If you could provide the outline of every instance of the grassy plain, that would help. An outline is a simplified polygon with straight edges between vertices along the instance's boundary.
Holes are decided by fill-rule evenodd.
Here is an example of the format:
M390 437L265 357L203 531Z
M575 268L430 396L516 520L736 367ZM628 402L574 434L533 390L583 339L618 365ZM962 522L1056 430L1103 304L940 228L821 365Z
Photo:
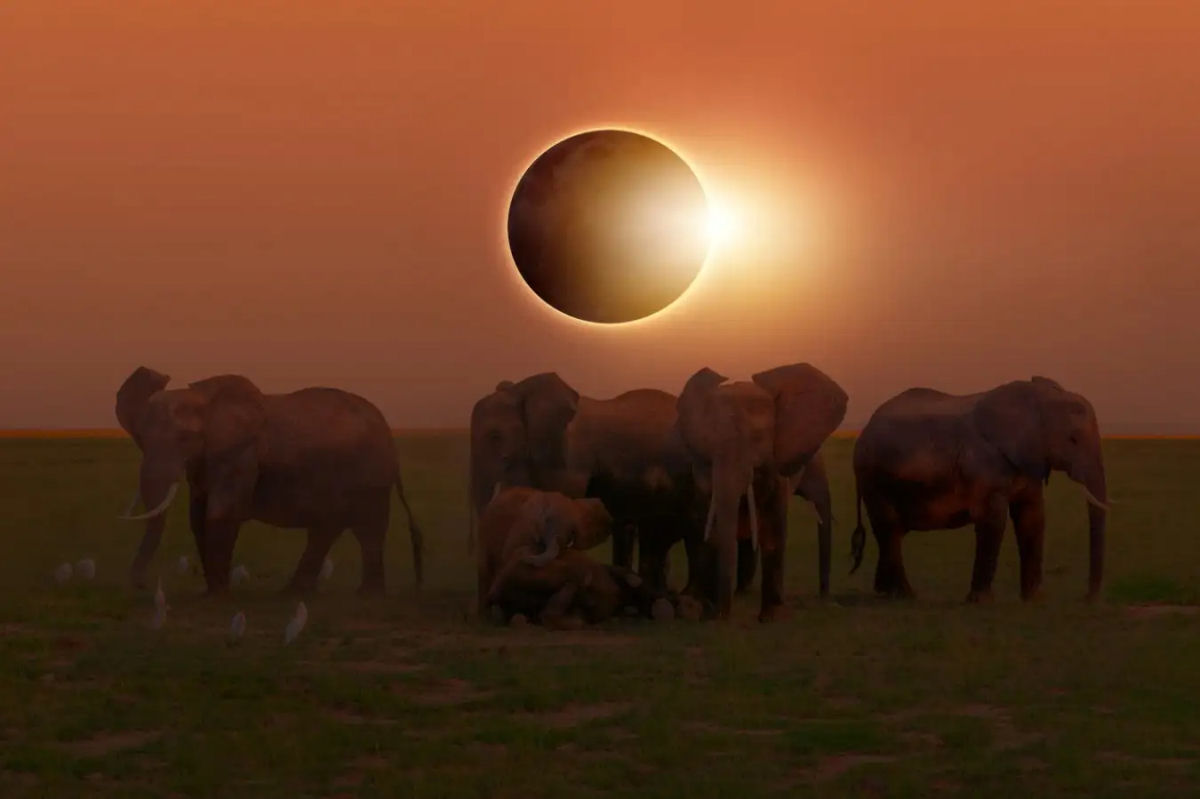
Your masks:
M427 531L427 586L415 594L401 514L395 512L388 544L389 594L385 600L359 600L356 543L347 535L334 547L335 574L309 606L309 624L297 643L282 647L282 630L295 605L277 594L303 548L302 534L248 525L235 554L253 576L227 600L202 599L200 577L177 573L176 560L193 552L182 503L173 509L157 565L172 607L164 629L151 631L152 598L125 586L126 570L141 528L115 520L131 492L138 454L126 439L25 437L0 440L0 796L465 797L659 796L664 797L1195 796L1200 779L1200 582L1200 441L1114 440L1106 443L1113 500L1105 602L1085 606L1086 536L1084 502L1063 478L1051 481L1044 603L1019 603L1015 541L1005 540L993 606L964 606L974 541L968 530L913 534L906 543L906 560L919 600L877 601L868 590L876 556L873 540L859 575L845 574L854 513L847 438L827 447L836 503L834 604L816 601L815 516L797 500L793 506L787 577L792 618L773 625L756 624L754 597L741 598L729 625L625 620L580 633L500 629L471 619L473 568L465 550L464 435L406 434L399 440L409 499ZM97 561L97 578L56 586L50 574L58 563L86 557ZM230 617L239 608L248 616L248 636L238 647L224 643Z

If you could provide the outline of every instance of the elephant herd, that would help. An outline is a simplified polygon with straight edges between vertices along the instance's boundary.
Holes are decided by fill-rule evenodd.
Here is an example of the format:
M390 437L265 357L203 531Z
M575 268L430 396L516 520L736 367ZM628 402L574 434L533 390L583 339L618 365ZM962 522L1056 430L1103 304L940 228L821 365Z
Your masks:
M477 550L479 612L521 616L554 627L580 626L631 611L658 618L676 614L729 618L734 591L746 589L761 566L759 620L774 620L784 609L784 569L789 499L802 496L817 510L819 591L829 593L832 517L829 484L820 448L844 419L849 396L833 379L812 365L797 362L733 382L706 367L693 374L678 395L641 388L605 400L583 397L552 371L501 384L473 405L470 422L468 547ZM135 585L145 585L148 565L161 539L166 511L184 480L189 486L189 522L210 594L228 589L232 553L241 524L248 520L308 531L307 545L288 588L310 592L333 541L350 528L362 550L362 593L383 592L383 547L394 489L408 518L417 583L422 581L422 535L404 496L392 434L381 412L365 399L337 389L309 388L286 394L265 394L242 376L222 375L168 390L169 376L139 366L117 391L116 416L142 452L138 489L125 517L147 525L130 574ZM858 521L851 540L855 571L865 551L864 507L879 550L874 586L883 595L912 596L901 555L907 531L975 526L976 548L969 601L989 599L1001 539L1011 516L1020 550L1022 598L1034 598L1040 590L1044 528L1043 488L1054 469L1082 486L1089 505L1090 548L1089 598L1101 588L1108 493L1097 420L1090 402L1047 378L1039 377L960 397L924 388L909 389L880 406L859 437L854 452ZM669 552L680 541L686 550L687 582L680 592L668 588ZM599 563L585 551L612 539L612 564ZM148 510L133 516L139 498Z

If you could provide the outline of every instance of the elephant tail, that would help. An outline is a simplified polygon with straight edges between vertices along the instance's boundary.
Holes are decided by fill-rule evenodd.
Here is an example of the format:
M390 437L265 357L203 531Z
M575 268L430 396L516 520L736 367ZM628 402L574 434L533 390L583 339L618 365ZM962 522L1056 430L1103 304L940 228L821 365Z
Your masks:
M851 543L853 563L850 573L855 573L861 565L864 554L866 539L866 532L862 516L862 497L861 488L856 488L856 505L857 523L851 539Z
M417 587L423 585L423 535L408 504L404 493L401 475L397 472L395 485L398 498L407 515L411 541L413 564Z

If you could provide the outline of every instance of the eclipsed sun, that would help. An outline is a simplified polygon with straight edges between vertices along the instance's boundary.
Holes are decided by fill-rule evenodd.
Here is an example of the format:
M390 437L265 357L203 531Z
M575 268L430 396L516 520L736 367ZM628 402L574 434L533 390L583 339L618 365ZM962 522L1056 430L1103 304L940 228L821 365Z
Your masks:
M518 182L509 207L507 225L509 247L518 272L531 290L547 304L577 319L602 323L628 322L654 314L676 301L699 275L712 244L727 235L734 221L723 210L710 206L697 175L679 155L657 140L631 131L606 129L584 132L557 142L534 160Z

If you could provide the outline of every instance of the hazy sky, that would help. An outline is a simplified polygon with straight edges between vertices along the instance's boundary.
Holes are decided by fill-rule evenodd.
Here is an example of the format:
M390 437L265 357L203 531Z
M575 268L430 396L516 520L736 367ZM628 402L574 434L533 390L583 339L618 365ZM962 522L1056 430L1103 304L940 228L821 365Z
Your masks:
M242 372L270 391L333 384L371 397L397 427L465 425L471 403L499 380L552 369L591 397L648 385L674 390L705 364L736 378L784 362L811 360L838 380L852 396L847 424L860 424L882 400L912 385L967 392L1039 372L1090 396L1108 430L1200 431L1200 3L1105 2L941 2L900 10L892 3L641 2L196 2L69 3L58 0L7 0L0 16L0 426L114 426L112 393L134 366L145 364L185 381L220 372ZM643 130L671 144L695 165L708 191L741 215L741 235L728 240L684 298L661 315L625 328L584 326L544 308L517 280L502 239L507 197L524 166L551 142L589 126L617 124Z

